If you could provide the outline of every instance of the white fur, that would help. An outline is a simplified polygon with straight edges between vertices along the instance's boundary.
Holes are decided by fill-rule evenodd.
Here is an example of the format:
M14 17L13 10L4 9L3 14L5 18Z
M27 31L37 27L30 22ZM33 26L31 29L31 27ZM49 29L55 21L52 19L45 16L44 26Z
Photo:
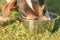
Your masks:
M0 20L5 21L9 20L9 18L7 17L3 19L0 15Z
M34 10L32 4L31 0L26 0L27 3L32 10Z
M50 20L51 19L49 15L49 12L46 10L45 16L49 18L47 19Z
M6 0L7 4L8 3L12 0Z

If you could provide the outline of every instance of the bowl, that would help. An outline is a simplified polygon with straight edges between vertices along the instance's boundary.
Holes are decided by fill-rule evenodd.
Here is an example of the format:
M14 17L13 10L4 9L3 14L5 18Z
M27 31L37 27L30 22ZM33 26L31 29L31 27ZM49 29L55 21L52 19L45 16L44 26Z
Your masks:
M46 30L51 31L53 30L55 22L55 20L56 20L60 17L56 14L51 12L49 12L49 14L51 18L51 20L28 20L20 18L22 21L21 22L26 31L28 31L28 33L34 32L32 33L37 34L45 32Z

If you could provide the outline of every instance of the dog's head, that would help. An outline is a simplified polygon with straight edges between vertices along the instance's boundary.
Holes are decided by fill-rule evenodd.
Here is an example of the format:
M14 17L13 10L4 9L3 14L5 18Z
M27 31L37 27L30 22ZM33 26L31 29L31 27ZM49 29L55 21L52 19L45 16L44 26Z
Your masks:
M16 5L19 7L17 9L21 12L22 12L22 16L23 16L23 18L25 18L25 19L38 19L40 17L42 18L43 15L43 16L46 10L45 3L44 3L44 0L16 0L15 2L14 0L10 0L10 1L8 5L9 6L9 4L11 4L11 3L14 4L14 7ZM15 3L17 3L15 4ZM13 2L12 2L13 1ZM8 15L7 16L8 16Z
M35 18L36 19L38 15L38 17L42 17L45 14L46 8L45 6L44 0L18 0L17 4L18 3L18 6L19 8L18 9L20 9L21 12L23 13L24 15L29 16L29 12L31 15L30 17L33 16L35 17L33 19ZM33 13L34 15L32 15ZM30 10L30 11L29 11ZM31 12L31 13L30 13ZM27 14L27 15L26 14ZM35 16L34 15L35 15ZM29 19L29 18L28 19Z

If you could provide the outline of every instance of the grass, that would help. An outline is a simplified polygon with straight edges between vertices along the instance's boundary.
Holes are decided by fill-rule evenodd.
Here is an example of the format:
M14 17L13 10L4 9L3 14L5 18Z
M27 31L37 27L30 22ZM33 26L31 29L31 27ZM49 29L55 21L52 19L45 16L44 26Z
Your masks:
M0 22L0 40L60 40L60 18L57 20L56 20L53 31L51 32L47 30L45 30L47 31L42 34L33 35L35 34L31 32L31 34L27 33L25 29L21 23L22 22L18 19L19 13L14 10L12 10L10 16L9 15L10 19L10 20L5 22L1 21ZM60 0L46 0L47 7L49 11L56 13L60 15ZM1 8L4 3L5 5L5 1L3 0L2 1L1 3L0 1L0 10L1 12Z

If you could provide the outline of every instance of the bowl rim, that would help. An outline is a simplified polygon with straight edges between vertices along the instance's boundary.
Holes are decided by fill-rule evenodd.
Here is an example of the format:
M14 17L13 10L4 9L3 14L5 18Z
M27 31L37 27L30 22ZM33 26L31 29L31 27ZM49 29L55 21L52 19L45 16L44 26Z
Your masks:
M48 13L56 16L57 17L49 20L30 20L19 18L20 19L26 21L30 21L39 22L37 21L41 22L52 21L57 20L59 17L59 15L55 13L51 12L48 12Z

